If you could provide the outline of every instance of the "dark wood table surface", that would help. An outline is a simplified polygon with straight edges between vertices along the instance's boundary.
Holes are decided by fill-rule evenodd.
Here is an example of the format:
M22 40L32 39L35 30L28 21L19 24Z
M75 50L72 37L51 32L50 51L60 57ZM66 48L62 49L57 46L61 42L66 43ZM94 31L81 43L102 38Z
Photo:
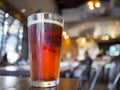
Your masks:
M60 80L60 84L58 86L49 88L39 88L31 87L30 82L30 78L28 77L20 77L6 76L0 76L0 90L79 90L79 79L75 79L65 78L61 78Z

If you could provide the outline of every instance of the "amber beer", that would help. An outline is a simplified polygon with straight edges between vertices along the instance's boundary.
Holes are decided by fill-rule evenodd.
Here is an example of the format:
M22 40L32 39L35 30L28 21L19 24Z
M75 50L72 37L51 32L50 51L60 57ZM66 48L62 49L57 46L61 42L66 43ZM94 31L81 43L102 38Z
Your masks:
M30 22L28 22L28 27L29 45L29 51L31 63L31 74L32 84L33 86L44 87L56 86L59 82L59 78L60 60L60 53L61 49L62 35L63 24L61 22L54 20L46 19L45 15L44 13L40 13L36 15L35 18L38 17L37 19ZM39 18L39 17L43 17L41 18ZM53 13L52 15L54 16ZM39 16L40 15L42 16Z

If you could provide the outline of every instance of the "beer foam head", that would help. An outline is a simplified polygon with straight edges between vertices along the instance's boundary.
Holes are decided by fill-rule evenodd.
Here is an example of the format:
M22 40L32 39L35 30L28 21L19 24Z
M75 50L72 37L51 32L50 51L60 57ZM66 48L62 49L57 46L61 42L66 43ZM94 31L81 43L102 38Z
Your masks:
M62 25L60 22L52 20L44 19L43 20L41 19L42 20L38 19L40 20L36 20L29 22L28 23L28 27L34 24L41 23L50 23L58 25L62 27L63 27L63 23Z
M31 25L39 23L50 23L58 25L62 27L64 26L64 22L62 18L58 15L50 13L34 13L36 14L32 14L32 15L28 17L28 27ZM47 17L47 18L46 19L46 17Z

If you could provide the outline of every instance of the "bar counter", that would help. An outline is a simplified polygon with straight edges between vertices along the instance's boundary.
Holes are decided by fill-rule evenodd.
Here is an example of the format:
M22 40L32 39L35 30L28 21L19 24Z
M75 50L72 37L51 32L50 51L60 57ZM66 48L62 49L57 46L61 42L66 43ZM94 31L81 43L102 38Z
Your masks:
M28 77L20 77L6 76L0 76L0 90L79 90L79 79L75 79L63 78L60 79L60 84L58 86L49 88L41 88L31 87L30 82L30 78Z

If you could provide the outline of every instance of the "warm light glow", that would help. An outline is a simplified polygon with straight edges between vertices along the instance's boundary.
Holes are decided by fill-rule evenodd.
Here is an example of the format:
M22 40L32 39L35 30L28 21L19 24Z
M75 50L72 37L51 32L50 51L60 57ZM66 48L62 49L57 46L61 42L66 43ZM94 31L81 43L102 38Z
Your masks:
M107 35L103 36L100 38L103 40L109 40L111 38Z
M109 40L109 36L105 36L105 38L104 36L105 40Z
M67 34L64 30L62 34L63 34L63 36L67 35Z
M87 2L87 6L90 10L94 10L95 8L99 8L101 6L101 2L99 0L95 1L96 0L91 0Z
M63 31L62 36L63 34L64 39L69 39L69 37L66 31Z
M21 9L21 12L24 13L26 12L26 9L22 8L24 9Z
M95 5L95 7L99 8L101 5L101 3L100 2L96 2Z
M79 46L83 46L84 47L87 42L87 39L84 37L78 37L80 38L76 39L76 44L77 42Z
M69 39L69 37L70 36L66 35L65 34L64 39Z
M91 10L94 10L94 6L89 6L90 11Z
M112 39L115 39L116 37L113 33L111 36Z
M91 1L90 0L87 4L89 5L87 6L93 6L93 2Z
M96 39L99 37L97 35L93 35L93 38Z
M90 10L94 10L94 5L93 1L88 1L87 5Z
M86 38L81 38L81 43L84 44L86 43Z

